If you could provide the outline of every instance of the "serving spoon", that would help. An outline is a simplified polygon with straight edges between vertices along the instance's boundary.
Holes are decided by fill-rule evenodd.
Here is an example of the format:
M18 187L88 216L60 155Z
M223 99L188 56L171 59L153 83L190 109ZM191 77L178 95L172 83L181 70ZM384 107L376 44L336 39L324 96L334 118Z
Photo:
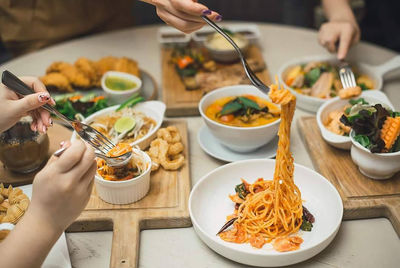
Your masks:
M206 16L201 16L202 19L210 26L214 29L226 39L234 48L238 54L247 76L253 85L261 91L267 94L269 93L270 88L263 83L255 74L249 66L244 56L244 55L236 43L231 39L229 35L225 33L223 29L222 29L216 24Z

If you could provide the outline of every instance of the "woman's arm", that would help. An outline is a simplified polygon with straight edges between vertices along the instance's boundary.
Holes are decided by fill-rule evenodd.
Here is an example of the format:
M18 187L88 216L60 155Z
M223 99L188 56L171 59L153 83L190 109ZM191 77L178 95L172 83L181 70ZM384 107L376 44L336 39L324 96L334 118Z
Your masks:
M33 184L33 190L31 203L26 213L21 220L0 245L1 267L14 268L20 268L29 267L31 268L40 267L52 247L62 233L80 214L85 207L90 197L94 181L94 177L96 170L96 165L94 151L86 146L82 141L75 141L71 146L68 141L63 144L64 147L69 147L59 158L54 156L50 159L48 163L35 177Z
M328 49L332 53L337 52L337 56L340 60L345 58L351 45L352 45L358 42L360 38L360 30L350 6L348 0L322 0L324 11L328 19L328 22L323 24L320 29L318 38L321 45Z

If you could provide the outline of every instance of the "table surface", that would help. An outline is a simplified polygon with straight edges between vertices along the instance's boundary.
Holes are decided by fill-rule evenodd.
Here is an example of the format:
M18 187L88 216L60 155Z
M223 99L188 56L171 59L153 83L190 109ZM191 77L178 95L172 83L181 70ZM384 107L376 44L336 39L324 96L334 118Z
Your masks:
M47 66L57 60L72 62L82 55L95 60L106 55L127 56L137 60L141 68L150 72L161 86L161 62L159 45L156 38L158 26L146 26L117 31L73 40L17 58L0 66L0 71L7 69L18 75L43 75ZM389 221L383 218L362 220L344 221L334 241L322 252L313 258L293 267L397 267L400 262L400 240ZM246 267L231 261L215 253L199 240L192 228L147 230L141 232L140 244L139 267ZM326 51L318 45L316 32L311 30L270 24L258 24L262 36L260 42L265 60L272 76L276 75L281 65L294 58L307 55L327 55ZM73 267L108 267L111 253L112 232L93 232L89 233L67 233L68 246ZM214 159L203 152L197 141L197 132L203 124L201 117L186 117L189 129L191 176L193 185L205 174L224 163ZM372 64L381 64L395 55L392 51L368 44L360 43L349 51L352 59ZM302 142L296 125L298 117L312 115L299 109L296 110L291 139L295 162L312 168L312 163ZM385 80L384 90L398 111L400 108L400 85L399 72L395 71L387 76Z

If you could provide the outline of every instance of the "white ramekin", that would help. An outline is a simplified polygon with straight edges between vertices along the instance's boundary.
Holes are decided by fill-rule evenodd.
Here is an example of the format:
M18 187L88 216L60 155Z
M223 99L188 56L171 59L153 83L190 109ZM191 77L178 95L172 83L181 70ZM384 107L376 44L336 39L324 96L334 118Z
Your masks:
M115 71L109 71L105 73L104 74L101 79L101 86L103 90L104 90L108 98L114 103L121 103L125 101L131 96L136 93L140 90L142 86L142 82L140 78L134 75L127 73ZM108 76L112 76L126 79L131 81L135 83L137 86L131 89L122 91L118 91L110 89L106 86L105 81Z
M101 199L108 203L115 204L127 204L135 202L141 199L148 193L150 186L151 160L149 156L144 152L138 149L134 148L133 153L139 154L143 156L146 162L147 167L145 171L139 176L135 178L129 180L123 181L111 181L105 180L97 173L95 177L95 181L96 189L98 194Z

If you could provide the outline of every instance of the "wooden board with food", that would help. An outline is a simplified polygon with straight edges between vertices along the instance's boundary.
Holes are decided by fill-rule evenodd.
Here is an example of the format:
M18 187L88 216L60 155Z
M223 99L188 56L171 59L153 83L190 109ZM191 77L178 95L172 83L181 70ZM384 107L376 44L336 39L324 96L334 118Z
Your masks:
M231 85L244 84L251 84L245 74L241 63L236 59L231 59L227 62L221 61L219 53L225 50L217 50L213 51L210 47L199 47L195 45L189 45L185 47L162 47L162 80L163 100L167 106L166 116L176 116L199 115L198 103L203 95L217 88ZM250 66L264 83L270 84L270 77L259 46L255 44L246 44L246 58ZM222 57L226 57L223 53Z
M400 236L400 174L398 173L391 178L386 180L375 180L367 177L360 172L356 164L353 162L349 151L336 149L325 142L321 135L315 117L303 117L298 122L298 126L303 140L312 160L315 169L328 179L338 190L342 198L344 206L344 219L352 219L386 217L390 220L398 235Z

